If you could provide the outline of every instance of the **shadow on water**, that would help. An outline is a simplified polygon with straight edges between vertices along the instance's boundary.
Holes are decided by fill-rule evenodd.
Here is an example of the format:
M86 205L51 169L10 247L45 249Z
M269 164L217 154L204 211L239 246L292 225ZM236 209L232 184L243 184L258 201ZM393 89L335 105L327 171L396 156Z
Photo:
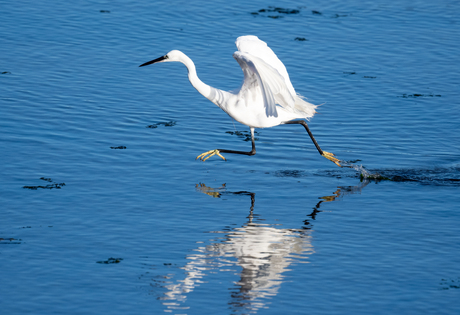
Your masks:
M227 227L221 231L211 231L220 235L211 240L209 245L197 247L192 253L186 256L188 263L180 269L184 269L185 279L175 279L175 275L159 275L156 279L152 279L152 286L166 290L159 298L165 307L167 312L183 311L189 308L185 305L188 295L197 287L203 284L205 276L219 272L232 272L240 277L229 290L228 304L234 313L252 313L268 306L270 298L277 295L278 291L284 280L284 274L292 263L308 263L309 257L315 252L311 240L312 226L311 221L315 220L324 203L335 201L347 195L358 193L370 182L365 180L356 186L340 186L331 195L319 197L320 201L313 206L313 211L307 215L308 219L301 221L299 228L290 229L263 223L264 219L259 214L255 213L256 194L248 191L240 191L232 192L228 190L225 184L218 188L209 187L201 183L196 185L196 190L214 198L225 196L243 195L250 198L249 214L246 218L246 223L239 227Z

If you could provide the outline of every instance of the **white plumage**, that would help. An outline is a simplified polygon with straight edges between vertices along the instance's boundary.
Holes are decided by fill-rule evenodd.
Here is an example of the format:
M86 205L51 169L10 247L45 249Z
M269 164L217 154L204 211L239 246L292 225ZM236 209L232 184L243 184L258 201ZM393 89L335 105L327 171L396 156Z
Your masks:
M236 44L238 50L232 55L241 67L244 74L244 79L240 88L230 92L219 90L204 83L198 78L193 61L183 53L177 50L170 51L166 55L143 64L140 66L145 66L153 63L174 61L183 63L188 68L188 76L191 83L201 94L225 111L232 118L241 123L250 127L252 138L252 150L248 152L221 149L208 151L199 156L203 161L215 154L226 160L220 153L229 153L255 155L254 128L263 128L276 126L282 124L301 124L305 127L321 155L329 159L340 166L338 159L334 158L333 154L322 151L309 130L305 120L294 120L298 119L307 119L313 117L317 106L307 102L299 95L295 91L290 81L288 73L284 65L265 42L252 35L237 37Z

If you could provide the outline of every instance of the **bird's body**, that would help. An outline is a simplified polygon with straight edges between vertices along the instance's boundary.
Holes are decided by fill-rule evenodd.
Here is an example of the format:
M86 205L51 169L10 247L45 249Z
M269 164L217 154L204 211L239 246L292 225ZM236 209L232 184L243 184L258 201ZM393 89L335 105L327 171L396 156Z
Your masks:
M228 150L211 150L199 156L204 160L215 154L219 155L225 160L220 154L221 152L251 155L255 154L254 133L254 128L263 128L276 126L282 124L289 124L296 123L304 125L320 153L324 156L340 166L337 159L331 154L321 150L314 139L304 120L295 121L295 119L307 119L314 116L316 106L307 102L299 95L295 91L291 83L286 69L284 65L266 43L253 35L237 37L236 44L238 50L233 55L241 67L244 74L244 79L240 88L229 92L217 89L204 83L198 78L195 65L191 59L183 53L177 50L171 51L164 56L140 65L143 66L159 62L177 61L182 63L188 68L188 76L191 83L202 95L218 106L234 119L239 122L250 127L252 138L252 151L248 152Z

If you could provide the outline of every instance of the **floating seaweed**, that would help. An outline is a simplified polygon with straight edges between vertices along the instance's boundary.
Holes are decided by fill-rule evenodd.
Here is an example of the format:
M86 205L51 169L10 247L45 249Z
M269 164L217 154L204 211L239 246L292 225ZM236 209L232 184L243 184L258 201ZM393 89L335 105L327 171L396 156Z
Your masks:
M427 97L441 97L441 95L427 94L423 94L416 93L412 94L402 94L402 96L398 96L398 97L405 98L417 98L422 97L420 98Z
M257 11L259 12L251 12L252 15L256 16L260 14L267 13L275 13L282 14L282 15L269 15L267 17L274 19L283 18L283 15L293 14L299 14L301 10L297 9L293 9L277 7L270 6L266 9L261 9Z
M458 279L441 279L440 285L444 286L440 289L443 290L456 289L460 289L460 277L456 278Z
M112 258L112 257L107 260L103 261L97 261L97 263L104 264L114 264L119 263L124 259L122 258Z
M268 9L261 9L257 12L276 12L282 14L299 14L300 12L300 10L296 9L292 9L277 7L269 6Z
M54 181L50 178L41 177L40 180L41 180L52 183L52 184L45 185L29 186L23 186L24 189L34 190L43 189L61 189L61 187L65 186L65 183L60 183L52 182Z
M166 122L160 122L150 125L149 125L145 128L152 128L152 129L156 128L161 125L166 126L164 127L168 127L175 126L176 125L176 121L168 121Z
M233 135L235 135L239 137L244 139L244 141L251 141L251 133L247 131L226 131L226 133ZM258 136L260 134L256 131L253 133ZM259 140L259 138L255 137L254 139L255 141Z
M20 239L10 238L6 238L0 237L0 245L6 245L21 244L22 240Z

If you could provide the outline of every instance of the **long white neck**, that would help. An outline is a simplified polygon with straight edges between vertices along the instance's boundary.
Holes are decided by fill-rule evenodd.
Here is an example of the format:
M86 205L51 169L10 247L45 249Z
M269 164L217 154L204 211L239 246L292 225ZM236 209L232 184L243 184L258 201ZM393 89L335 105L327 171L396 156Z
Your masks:
M193 87L201 94L209 100L224 109L226 104L225 103L228 99L231 93L217 89L208 85L203 82L198 78L195 65L189 57L182 52L178 61L183 63L187 67L189 80Z

